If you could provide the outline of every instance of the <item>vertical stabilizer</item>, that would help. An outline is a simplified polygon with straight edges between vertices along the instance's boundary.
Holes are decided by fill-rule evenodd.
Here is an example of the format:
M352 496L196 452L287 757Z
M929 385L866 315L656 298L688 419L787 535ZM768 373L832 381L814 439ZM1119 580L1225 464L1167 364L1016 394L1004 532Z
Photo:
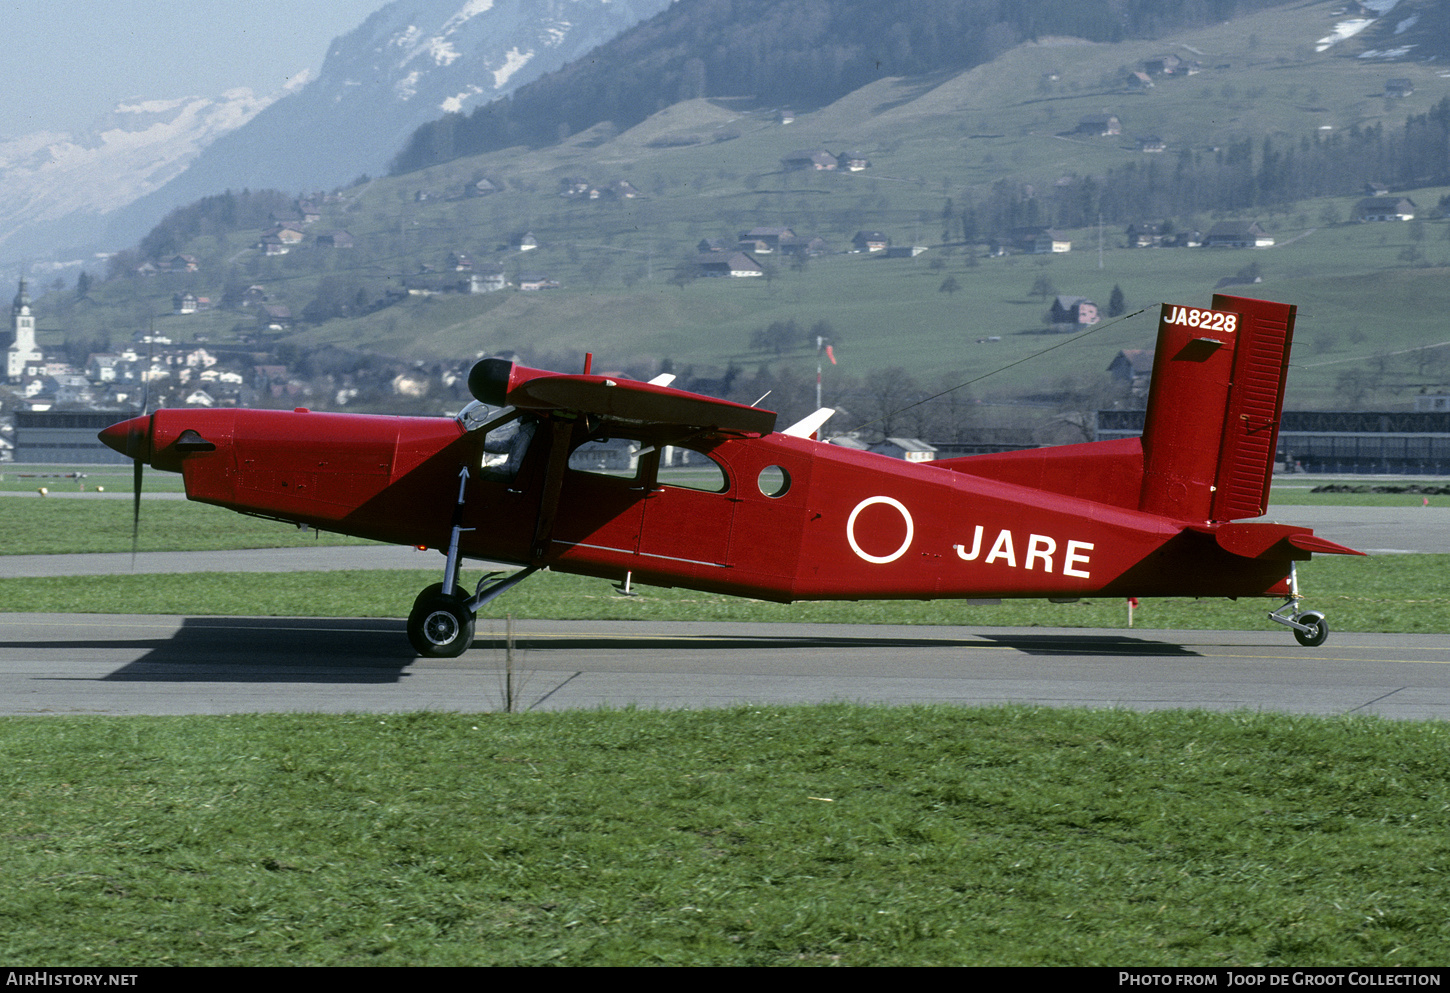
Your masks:
M1140 508L1146 511L1185 520L1220 521L1259 516L1266 511L1296 307L1287 304L1216 295L1209 310L1163 305L1143 438L1144 474Z

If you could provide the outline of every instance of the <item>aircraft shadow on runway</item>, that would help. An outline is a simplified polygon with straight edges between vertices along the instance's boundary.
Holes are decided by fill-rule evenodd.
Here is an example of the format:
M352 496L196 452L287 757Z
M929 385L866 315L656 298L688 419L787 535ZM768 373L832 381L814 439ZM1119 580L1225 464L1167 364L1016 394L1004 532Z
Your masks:
M735 650L853 648L905 649L981 648L987 645L1002 645L1028 655L1062 656L1109 655L1120 657L1201 657L1201 653L1177 644L1116 636L1088 635L985 635L968 638L912 637L838 637L802 636L797 637L677 635L625 637L562 636L532 637L525 633L514 636L516 649L545 652L552 650L632 650L643 653L664 650ZM475 638L474 648L503 649L504 639L502 635L481 634Z
M174 636L162 639L92 639L46 643L47 648L122 649L130 645L146 653L103 678L108 681L161 682L239 682L282 683L291 682L357 684L397 682L414 660L401 620L387 619L217 618L187 618Z
M415 661L400 619L187 618L173 637L157 639L93 638L44 642L45 649L123 650L129 647L145 653L102 678L109 681L162 682L291 682L355 684L398 682ZM642 656L683 651L777 651L833 649L930 650L1002 647L1031 656L1198 657L1201 653L1175 643L1116 635L1000 634L950 638L924 636L810 636L647 634L606 636L529 634L523 621L515 640L516 650L530 652L535 667L552 653L590 651L631 652ZM504 636L491 632L481 632L461 663L480 652L502 655ZM35 642L9 642L0 647L35 647ZM452 659L429 664L456 664Z

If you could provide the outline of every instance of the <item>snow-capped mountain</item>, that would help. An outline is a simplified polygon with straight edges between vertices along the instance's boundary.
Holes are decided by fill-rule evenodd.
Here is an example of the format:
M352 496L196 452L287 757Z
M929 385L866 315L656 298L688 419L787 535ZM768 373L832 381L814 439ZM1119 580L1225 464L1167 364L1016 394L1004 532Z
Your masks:
M217 137L243 126L278 96L258 97L243 87L214 98L192 97L162 101L130 100L119 105L81 134L41 132L0 140L0 254L30 251L46 240L72 243L98 237L103 227L101 216L156 190L179 175Z
M318 76L289 97L276 101L245 125L212 143L182 175L117 215L109 231L116 242L135 241L170 208L228 189L275 187L293 192L340 186L363 173L381 174L415 128L448 112L469 111L579 57L628 28L668 7L672 0L395 0L369 17L361 26L333 42Z

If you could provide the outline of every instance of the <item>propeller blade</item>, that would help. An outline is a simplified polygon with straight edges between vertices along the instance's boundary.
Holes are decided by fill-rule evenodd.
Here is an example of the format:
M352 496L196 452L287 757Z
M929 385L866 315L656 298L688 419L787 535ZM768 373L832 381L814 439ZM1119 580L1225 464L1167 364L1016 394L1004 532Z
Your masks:
M144 463L138 455L133 461L133 522L132 545L132 566L134 570L139 538L139 521L141 500L143 469Z

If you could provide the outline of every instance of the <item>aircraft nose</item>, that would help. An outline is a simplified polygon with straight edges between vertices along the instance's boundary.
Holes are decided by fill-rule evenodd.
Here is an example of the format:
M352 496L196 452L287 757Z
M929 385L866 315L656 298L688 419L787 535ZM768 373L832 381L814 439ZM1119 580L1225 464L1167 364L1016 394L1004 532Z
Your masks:
M145 460L150 450L150 426L148 417L142 416L112 425L99 432L98 437L107 446L128 458Z

